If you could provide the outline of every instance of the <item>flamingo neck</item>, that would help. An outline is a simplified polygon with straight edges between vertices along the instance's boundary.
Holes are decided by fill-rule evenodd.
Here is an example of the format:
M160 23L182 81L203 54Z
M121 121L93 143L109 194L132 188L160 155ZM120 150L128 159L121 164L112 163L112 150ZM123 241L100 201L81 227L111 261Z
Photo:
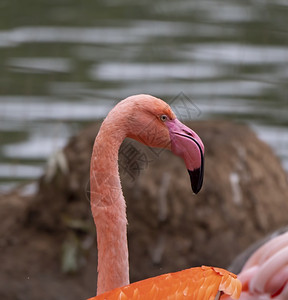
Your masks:
M121 131L119 127L115 128L112 122L107 118L103 123L94 144L90 172L91 200L91 207L94 220L96 226L98 254L98 268L97 295L113 289L119 287L129 284L129 269L128 256L127 231L126 206L122 191L118 168L118 152L121 144L125 136L125 132Z

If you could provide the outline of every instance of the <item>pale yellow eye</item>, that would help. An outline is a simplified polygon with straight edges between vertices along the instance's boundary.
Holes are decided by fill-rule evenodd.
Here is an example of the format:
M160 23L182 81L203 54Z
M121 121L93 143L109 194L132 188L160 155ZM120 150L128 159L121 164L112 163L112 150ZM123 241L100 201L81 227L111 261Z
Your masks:
M160 120L164 122L168 119L168 116L164 114L165 115L161 115L160 118Z

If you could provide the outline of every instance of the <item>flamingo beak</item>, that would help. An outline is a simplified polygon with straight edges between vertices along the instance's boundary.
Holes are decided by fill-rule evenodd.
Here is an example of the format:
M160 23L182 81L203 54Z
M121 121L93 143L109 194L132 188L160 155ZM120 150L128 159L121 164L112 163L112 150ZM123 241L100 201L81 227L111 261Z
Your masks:
M194 193L197 194L200 190L202 186L203 182L204 170L204 147L203 143L198 135L192 130L177 119L167 120L165 123L168 128L170 136L171 142L171 149L174 154L183 158L187 168L190 176L191 186Z

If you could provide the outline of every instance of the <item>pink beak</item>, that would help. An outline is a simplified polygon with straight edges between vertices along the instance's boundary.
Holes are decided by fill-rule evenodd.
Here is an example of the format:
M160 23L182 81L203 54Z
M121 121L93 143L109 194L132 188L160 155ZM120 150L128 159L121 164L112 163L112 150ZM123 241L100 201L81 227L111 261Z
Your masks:
M203 143L198 135L192 130L177 119L167 120L165 123L168 128L170 134L171 142L171 149L174 154L183 158L187 168L190 176L191 186L194 193L197 194L200 190L202 186L203 181L204 169L204 147Z

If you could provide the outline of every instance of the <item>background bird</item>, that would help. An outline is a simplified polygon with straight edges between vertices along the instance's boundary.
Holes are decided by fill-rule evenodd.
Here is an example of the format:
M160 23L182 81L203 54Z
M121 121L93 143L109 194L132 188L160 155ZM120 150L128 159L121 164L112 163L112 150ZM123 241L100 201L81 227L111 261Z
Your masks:
M265 239L264 239L259 248L255 250L255 246L252 246L248 251L249 254L253 248L255 252L249 257L238 276L239 279L242 283L243 287L243 291L240 298L242 300L267 300L272 299L283 300L288 299L288 232L278 234L284 229L282 229L277 232ZM233 270L246 256L244 252L236 261L232 267ZM259 246L259 242L255 245Z

